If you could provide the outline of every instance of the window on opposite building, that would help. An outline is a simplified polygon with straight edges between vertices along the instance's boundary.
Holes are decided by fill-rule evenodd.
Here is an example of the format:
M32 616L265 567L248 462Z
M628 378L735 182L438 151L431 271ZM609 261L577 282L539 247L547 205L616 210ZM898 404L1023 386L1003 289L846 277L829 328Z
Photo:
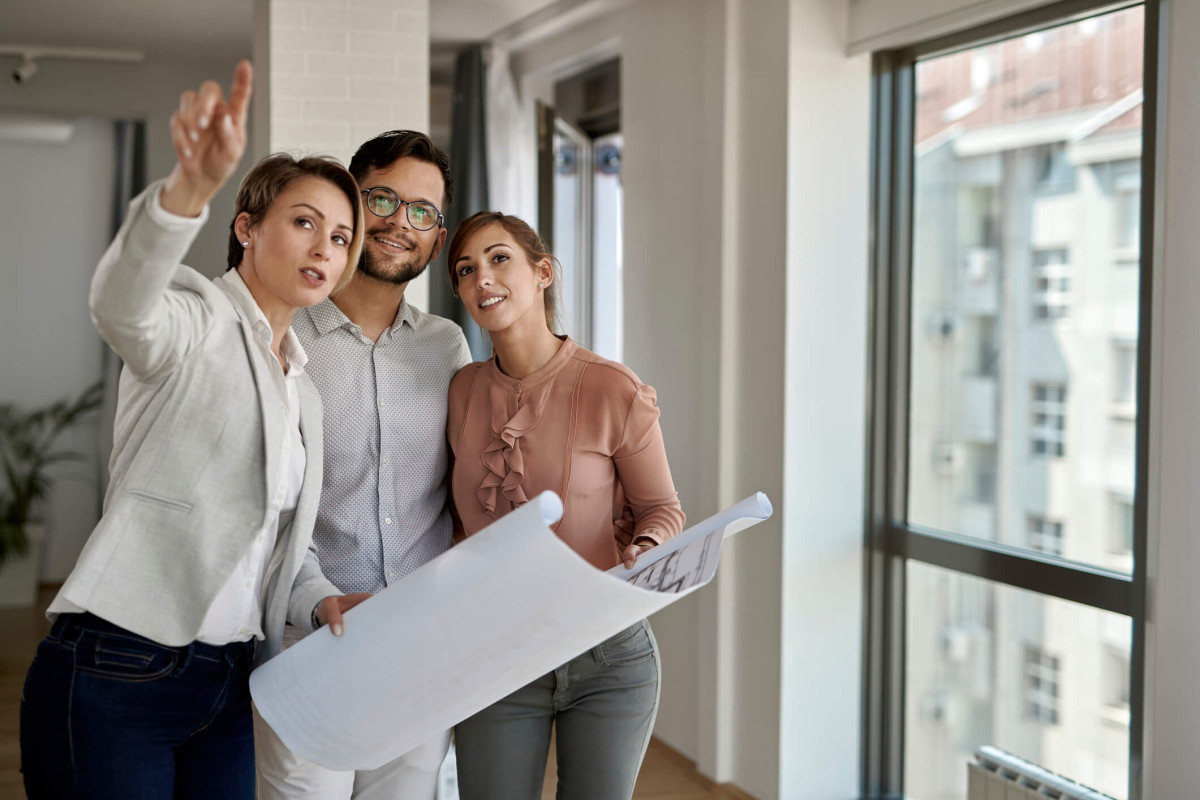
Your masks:
M1113 404L1122 410L1132 407L1136 404L1137 374L1137 361L1136 342L1119 340L1114 342L1113 353Z
M1069 316L1071 281L1069 251L1065 248L1048 248L1034 250L1032 263L1033 273L1033 315L1035 320L1045 321L1063 318Z
M1063 522L1052 520L1040 515L1031 515L1027 518L1028 534L1028 546L1034 550L1056 556L1062 555L1063 532Z
M1141 191L1140 173L1137 163L1120 165L1125 169L1119 170L1113 179L1114 244L1117 250L1135 254L1140 245ZM1122 258L1121 263L1136 263L1136 259Z
M1110 497L1110 519L1112 520L1110 542L1110 550L1114 555L1129 556L1133 549L1134 521L1134 509L1132 497L1113 493Z
M1065 453L1066 409L1067 389L1064 384L1036 383L1032 388L1031 423L1031 443L1032 453L1039 456L1062 457Z
M1123 712L1124 722L1128 723L1128 712L1130 705L1130 663L1129 654L1118 647L1103 645L1101 679L1103 683L1104 703L1108 708ZM1121 721L1121 716L1116 716L1117 721Z
M1059 687L1060 659L1045 652L1039 647L1027 646L1025 651L1024 702L1026 718L1047 725L1059 725Z

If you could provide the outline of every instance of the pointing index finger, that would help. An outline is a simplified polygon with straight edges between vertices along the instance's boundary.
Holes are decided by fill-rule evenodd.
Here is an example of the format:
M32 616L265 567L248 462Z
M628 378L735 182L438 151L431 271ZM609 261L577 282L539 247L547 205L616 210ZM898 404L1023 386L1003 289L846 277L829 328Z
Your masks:
M249 103L252 92L253 70L249 61L241 60L236 67L228 104L233 123L238 127L244 126Z

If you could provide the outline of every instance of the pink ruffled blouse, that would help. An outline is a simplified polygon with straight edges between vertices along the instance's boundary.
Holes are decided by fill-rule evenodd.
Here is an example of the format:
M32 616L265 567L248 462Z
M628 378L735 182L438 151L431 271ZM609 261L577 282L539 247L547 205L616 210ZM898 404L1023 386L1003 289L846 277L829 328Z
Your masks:
M626 367L585 350L567 338L554 358L541 369L519 381L504 374L493 360L469 364L457 373L449 388L448 436L454 459L450 491L466 536L473 534L544 490L553 490L564 499L564 516L554 530L565 542L597 568L607 569L620 563L620 551L636 539L655 544L680 533L685 519L672 481L658 421L655 392Z

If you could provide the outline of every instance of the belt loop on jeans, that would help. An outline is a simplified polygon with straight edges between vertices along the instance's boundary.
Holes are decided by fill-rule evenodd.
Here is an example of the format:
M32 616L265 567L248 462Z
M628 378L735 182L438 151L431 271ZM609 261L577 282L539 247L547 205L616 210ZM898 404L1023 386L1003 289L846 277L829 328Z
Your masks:
M52 625L47 638L56 642L62 642L69 623L69 614L59 613Z
M183 674L191 664L196 644L193 640L193 642L183 647L174 648L177 654L176 658L177 662L172 674L177 675Z

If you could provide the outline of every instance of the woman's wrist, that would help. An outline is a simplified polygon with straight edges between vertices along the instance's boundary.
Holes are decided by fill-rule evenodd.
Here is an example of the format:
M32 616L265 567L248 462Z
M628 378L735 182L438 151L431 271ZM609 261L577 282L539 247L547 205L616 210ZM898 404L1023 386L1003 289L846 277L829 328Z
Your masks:
M220 186L204 186L185 176L178 163L165 181L159 200L161 207L169 213L185 217L199 217Z

